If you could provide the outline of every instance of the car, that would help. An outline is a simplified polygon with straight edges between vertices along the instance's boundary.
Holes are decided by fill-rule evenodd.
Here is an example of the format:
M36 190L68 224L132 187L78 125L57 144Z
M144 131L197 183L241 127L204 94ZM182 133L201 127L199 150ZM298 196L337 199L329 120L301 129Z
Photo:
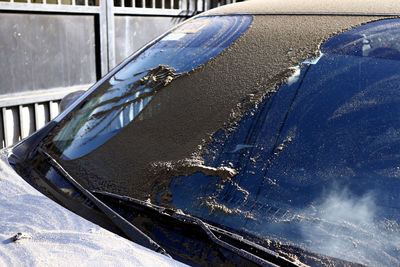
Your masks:
M368 0L305 1L253 0L225 6L198 15L177 26L136 52L75 100L56 118L36 133L9 149L8 161L20 177L49 198L90 221L138 244L189 265L334 266L400 266L400 115L400 4L388 0L378 1Z

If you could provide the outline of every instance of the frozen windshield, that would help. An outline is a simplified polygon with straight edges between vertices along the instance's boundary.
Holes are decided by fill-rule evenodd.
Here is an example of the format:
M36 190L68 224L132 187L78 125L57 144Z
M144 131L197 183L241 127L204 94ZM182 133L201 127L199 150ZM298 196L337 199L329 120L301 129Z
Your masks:
M239 172L231 178L211 177L204 172L197 172L187 176L176 176L169 185L174 206L184 211L228 227L270 239L284 242L316 252L354 262L375 266L399 266L400 216L400 102L399 20L387 20L364 25L328 40L322 47L322 56L297 68L286 84L281 85L276 93L266 97L260 105L252 110L243 118L234 131L227 135L222 130L214 136L214 140L205 159L205 165L211 167L227 166Z
M128 64L119 71L106 82L101 85L78 110L74 112L71 120L65 124L54 139L54 143L62 153L62 158L73 159L85 155L105 142L117 133L129 123L136 118L151 100L153 95L166 86L180 74L185 73L206 62L231 44L248 28L252 20L251 16L226 16L222 17L204 17L195 19L182 25L168 34L138 55ZM187 89L190 94L190 88Z
M253 16L253 26L249 28L252 18L245 16L224 16L197 19L173 32L138 56L101 86L67 119L61 122L52 140L47 140L48 148L71 174L90 189L99 189L127 195L177 209L217 225L227 227L248 236L259 236L272 248L278 250L287 245L358 263L375 266L399 266L400 218L400 100L399 19L382 20L366 24L330 38L321 47L321 55L293 68L293 75L273 91L263 82L273 80L266 69L256 63L254 51L278 51L270 44L249 41L271 35L274 40L266 39L270 42L280 42L272 34L275 28L263 36L257 31L257 16ZM237 83L248 98L234 105L245 105L252 96L252 89L259 85L265 86L264 97L237 117L233 114L235 124L224 125L228 121L208 112L220 112L230 99L243 99L239 91L231 90ZM214 120L221 130L209 132L210 140L197 141L205 135L197 133L202 129L214 129ZM237 72L233 75L225 70L230 66L248 67L250 71ZM195 145L203 153L187 158ZM249 59L226 53L231 51L244 53ZM207 61L203 66L188 74L181 74ZM259 19L263 29L272 21ZM197 118L197 113L209 114L207 118ZM224 48L228 48L212 60L208 60ZM192 124L181 115L189 113ZM198 44L196 36L203 38ZM231 86L222 86L231 82Z

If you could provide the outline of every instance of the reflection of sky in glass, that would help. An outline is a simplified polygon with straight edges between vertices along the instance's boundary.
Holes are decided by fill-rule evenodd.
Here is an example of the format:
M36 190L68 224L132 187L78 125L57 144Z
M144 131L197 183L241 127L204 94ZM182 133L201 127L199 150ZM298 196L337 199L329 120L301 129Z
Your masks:
M208 148L209 153L204 156L205 165L211 167L230 166L239 172L229 181L223 182L217 177L209 177L199 171L188 176L174 177L170 184L173 205L185 212L240 231L246 231L259 236L284 242L316 252L343 259L374 266L399 266L400 222L400 166L400 62L395 47L400 38L397 26L400 20L386 20L368 24L327 41L322 47L323 55L318 60L310 61L297 68L291 79L247 114L228 136L222 131L214 135L214 141ZM372 42L368 55L363 54L362 44L353 46L353 40L360 33L372 33L372 39L367 34L363 38ZM388 26L393 30L389 35L381 29ZM390 46L389 54L382 49Z
M375 57L399 60L400 58L400 41L398 37L400 32L400 20L391 20L389 23L388 20L375 21L372 27L369 23L335 36L326 41L321 47L322 52L326 53L347 55Z
M171 32L152 46L141 53L100 87L79 110L73 112L70 120L66 122L53 140L56 145L62 152L62 158L73 159L85 155L105 142L138 116L138 115L149 102L156 92L182 73L187 72L204 63L219 53L239 37L248 27L252 20L251 16L224 16L222 17L203 17L190 21Z

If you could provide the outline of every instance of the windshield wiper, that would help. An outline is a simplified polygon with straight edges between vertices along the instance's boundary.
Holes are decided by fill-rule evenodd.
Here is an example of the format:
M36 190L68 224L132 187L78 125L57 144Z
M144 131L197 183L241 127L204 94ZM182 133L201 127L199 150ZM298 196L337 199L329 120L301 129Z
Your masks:
M196 217L191 216L178 211L158 206L147 202L124 196L102 191L90 191L86 189L73 178L55 159L42 149L38 147L38 152L44 156L48 161L59 173L85 197L89 200L116 226L132 241L145 247L170 257L166 250L122 216L118 212L111 208L108 202L103 200L106 197L116 200L120 205L128 206L137 211L149 214L146 210L151 211L156 214L167 216L177 222L193 225L202 231L214 245L227 250L260 266L300 266L295 263L288 260L277 253L247 239L242 236L209 224Z
M116 205L130 208L137 211L139 213L144 213L151 218L162 216L167 216L173 220L175 224L179 223L190 224L200 229L211 240L214 245L232 252L260 266L300 266L295 263L288 260L277 253L253 242L246 239L242 236L220 228L209 224L196 217L191 216L179 211L175 211L171 209L158 206L150 203L125 196L122 196L108 192L102 191L90 191L95 195L102 199L107 203L108 203L107 199L115 201Z
M46 152L40 148L38 148L39 152L48 160L51 166L52 166L71 184L83 195L88 199L103 213L116 225L130 240L140 245L169 257L171 257L166 251L148 236L112 209L86 189L80 184L54 159Z

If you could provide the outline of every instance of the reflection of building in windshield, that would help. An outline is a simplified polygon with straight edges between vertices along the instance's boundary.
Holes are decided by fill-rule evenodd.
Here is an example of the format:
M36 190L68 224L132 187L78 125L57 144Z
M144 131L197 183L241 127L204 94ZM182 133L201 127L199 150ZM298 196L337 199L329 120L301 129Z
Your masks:
M221 17L201 17L184 24L161 39L138 55L105 83L100 86L80 109L75 112L55 137L54 142L58 148L63 151L62 157L66 159L73 159L85 155L108 140L138 116L150 101L153 95L161 88L168 85L178 75L188 72L211 59L237 39L249 26L252 20L252 16L225 16Z
M159 66L146 72L134 74L132 79L125 81L121 81L110 87L105 93L91 99L75 116L73 120L75 122L86 119L79 127L69 128L62 133L68 136L76 136L82 138L68 139L63 139L71 142L68 145L62 142L62 135L58 139L61 145L66 146L66 154L68 151L69 147L81 147L94 148L101 144L104 139L108 139L134 119L143 109L151 99L162 87L166 86L172 81L175 76L174 71L166 66Z
M102 135L115 132L124 127L136 117L151 99L154 94L163 87L169 84L175 76L174 71L165 66L158 66L157 68L149 70L143 77L143 73L135 74L136 81L123 87L118 83L114 89L113 85L101 98L98 104L93 106L93 110L85 125L86 126L81 135L85 137L86 140L83 145L93 140L96 136L100 134ZM122 93L122 95L116 95L113 93Z
M151 99L151 96L155 94L160 88L168 85L175 77L174 71L166 66L160 66L150 70L142 77L143 73L135 74L136 81L122 87L121 84L117 84L115 89L113 85L101 98L100 103L91 107L94 109L87 122L95 121L93 125L88 128L88 131L92 131L96 127L103 121L105 120L111 123L118 120L116 127L110 127L104 126L101 131L111 128L116 130L122 128L135 118ZM115 110L116 114L110 118L106 118ZM122 92L122 95L115 95L116 91L118 93Z

